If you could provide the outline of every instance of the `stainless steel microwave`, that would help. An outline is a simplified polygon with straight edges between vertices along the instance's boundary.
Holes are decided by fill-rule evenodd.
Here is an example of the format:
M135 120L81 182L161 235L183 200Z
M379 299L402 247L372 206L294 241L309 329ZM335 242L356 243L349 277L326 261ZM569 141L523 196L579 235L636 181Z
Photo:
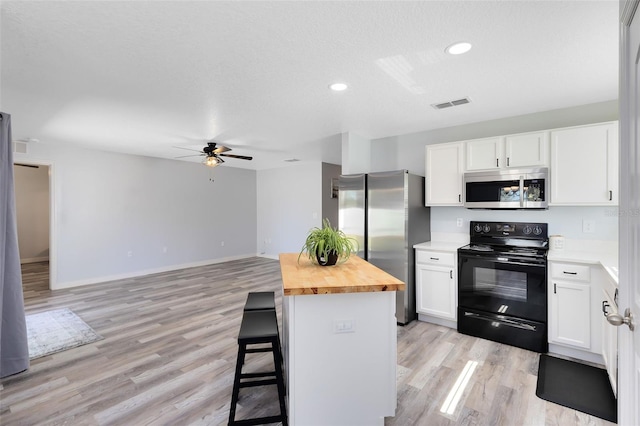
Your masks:
M537 168L533 169L501 170L482 172L470 172L464 174L465 198L464 204L465 208L498 209L548 209L549 185L548 168Z

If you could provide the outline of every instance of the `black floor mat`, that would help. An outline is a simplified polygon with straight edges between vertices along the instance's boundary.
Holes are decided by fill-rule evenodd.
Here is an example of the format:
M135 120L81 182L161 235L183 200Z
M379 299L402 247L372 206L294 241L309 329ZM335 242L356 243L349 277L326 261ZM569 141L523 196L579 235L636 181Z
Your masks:
M606 370L542 354L540 356L536 395L542 399L574 409L612 422L617 423L617 403L610 385Z

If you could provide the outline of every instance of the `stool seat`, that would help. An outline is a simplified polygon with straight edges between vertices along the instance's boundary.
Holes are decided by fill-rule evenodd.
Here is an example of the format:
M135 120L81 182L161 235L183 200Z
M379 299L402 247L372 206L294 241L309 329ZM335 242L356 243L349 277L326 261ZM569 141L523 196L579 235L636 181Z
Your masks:
M242 341L246 343L256 343L269 342L278 337L278 326L275 311L257 310L259 311L248 311L244 312L240 330L238 336L238 342Z
M273 291L268 291L266 292L248 292L247 299L245 304L244 311L267 310L275 310L275 295Z

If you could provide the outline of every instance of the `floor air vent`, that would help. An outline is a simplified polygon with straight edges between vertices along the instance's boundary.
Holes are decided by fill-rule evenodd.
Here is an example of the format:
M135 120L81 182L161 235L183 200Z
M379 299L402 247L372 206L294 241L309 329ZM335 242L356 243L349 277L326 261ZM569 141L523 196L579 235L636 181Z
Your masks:
M441 103L436 104L432 104L431 106L436 109L443 109L451 107L456 106L467 104L471 102L472 101L468 98L461 98L463 99L459 99Z

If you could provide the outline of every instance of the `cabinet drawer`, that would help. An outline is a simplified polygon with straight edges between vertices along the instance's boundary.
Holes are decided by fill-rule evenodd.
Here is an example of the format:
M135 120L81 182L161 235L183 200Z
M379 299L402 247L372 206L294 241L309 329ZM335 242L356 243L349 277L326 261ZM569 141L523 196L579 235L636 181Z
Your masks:
M455 264L455 253L439 252L432 251L416 250L416 263L443 265L454 266Z
M590 277L590 266L586 265L582 265L559 263L554 263L550 264L552 278L577 281L582 281L589 282L591 278Z

